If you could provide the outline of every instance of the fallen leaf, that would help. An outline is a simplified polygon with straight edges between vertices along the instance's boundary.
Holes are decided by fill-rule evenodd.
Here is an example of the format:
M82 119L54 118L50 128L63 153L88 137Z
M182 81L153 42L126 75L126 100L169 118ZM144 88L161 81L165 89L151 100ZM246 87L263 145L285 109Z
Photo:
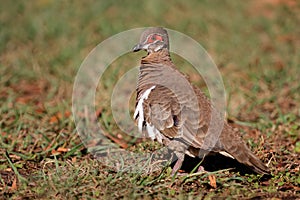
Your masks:
M71 112L69 111L65 111L65 113L63 114L59 112L52 116L49 121L51 122L49 123L58 123L62 118L63 120L63 115L66 119L67 118L71 115Z
M58 155L62 153L60 152L59 152L53 149L51 152L52 155Z
M8 156L10 156L10 158L18 160L22 159L21 158L21 157L13 154Z
M76 157L72 157L72 163L76 163L77 159Z
M12 191L17 190L17 177L15 177L12 184L11 188L10 188Z
M56 123L60 120L56 117L58 116L55 116L55 115L51 117L49 121L51 123Z
M209 182L210 186L214 187L212 188L217 188L216 179L215 175L210 175L208 176L210 183Z
M64 117L68 118L71 114L71 112L69 111L65 111L64 116Z
M117 138L118 136L116 137L108 133L104 132L103 133L104 137L105 136L117 144L121 147L125 149L128 148L128 145L126 141L121 139Z
M101 115L103 110L104 109L100 108L96 110L96 115L97 117L101 117Z
M67 152L71 149L60 147L55 151L60 152Z

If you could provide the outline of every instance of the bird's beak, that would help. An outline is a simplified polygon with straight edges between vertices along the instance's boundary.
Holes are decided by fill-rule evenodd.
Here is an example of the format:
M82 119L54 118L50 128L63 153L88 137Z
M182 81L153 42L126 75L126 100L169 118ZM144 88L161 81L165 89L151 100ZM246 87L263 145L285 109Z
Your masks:
M142 50L142 45L140 44L138 44L134 46L132 50L134 51L132 52L136 52Z

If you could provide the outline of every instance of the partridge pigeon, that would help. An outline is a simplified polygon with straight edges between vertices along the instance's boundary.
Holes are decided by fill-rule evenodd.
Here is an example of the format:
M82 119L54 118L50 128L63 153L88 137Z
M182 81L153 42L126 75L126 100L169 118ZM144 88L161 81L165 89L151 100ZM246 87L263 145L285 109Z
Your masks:
M171 59L169 51L169 43L168 34L166 30L160 27L152 27L145 30L141 36L140 41L133 49L134 52L141 50L147 51L148 55L142 58L140 68L138 81L136 90L137 94L134 118L138 126L139 131L146 132L150 138L163 144L173 151L178 158L172 170L173 175L179 170L182 165L185 154L194 157L198 156L203 157L211 152L218 153L231 157L244 164L257 173L264 174L269 174L269 170L249 149L243 141L238 131L230 126L221 116L220 112L216 110L208 98L196 87L191 84L186 76L177 70ZM211 119L218 119L222 119L222 124L221 129L216 137L213 135L216 128L221 127L216 123L212 122ZM208 131L209 126L213 126L212 131ZM212 114L218 117L212 118Z

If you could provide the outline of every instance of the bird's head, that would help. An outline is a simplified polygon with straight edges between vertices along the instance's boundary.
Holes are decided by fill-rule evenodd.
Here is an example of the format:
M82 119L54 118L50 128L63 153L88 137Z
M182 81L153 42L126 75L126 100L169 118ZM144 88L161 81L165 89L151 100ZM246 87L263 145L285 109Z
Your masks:
M169 43L168 34L166 30L161 27L150 27L152 28L147 28L142 34L140 38L140 42L136 45L133 47L133 51L136 52L141 50L145 50L149 53L155 52L159 51L163 49L169 49Z

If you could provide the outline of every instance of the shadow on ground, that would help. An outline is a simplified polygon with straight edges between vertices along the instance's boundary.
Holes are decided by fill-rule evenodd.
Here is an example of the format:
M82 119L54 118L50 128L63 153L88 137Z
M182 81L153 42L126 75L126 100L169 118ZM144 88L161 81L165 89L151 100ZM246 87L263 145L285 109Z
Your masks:
M240 163L236 160L222 155L220 154L213 154L215 155L210 155L205 157L203 160L200 158L194 158L186 155L185 159L181 168L184 171L189 173L199 164L202 160L201 165L205 170L211 172L220 170L231 169L230 171L232 171L238 173L238 171L241 175L250 174L256 174L256 173L246 166ZM269 178L272 176L264 175L265 178ZM170 166L173 167L175 163L175 162Z

